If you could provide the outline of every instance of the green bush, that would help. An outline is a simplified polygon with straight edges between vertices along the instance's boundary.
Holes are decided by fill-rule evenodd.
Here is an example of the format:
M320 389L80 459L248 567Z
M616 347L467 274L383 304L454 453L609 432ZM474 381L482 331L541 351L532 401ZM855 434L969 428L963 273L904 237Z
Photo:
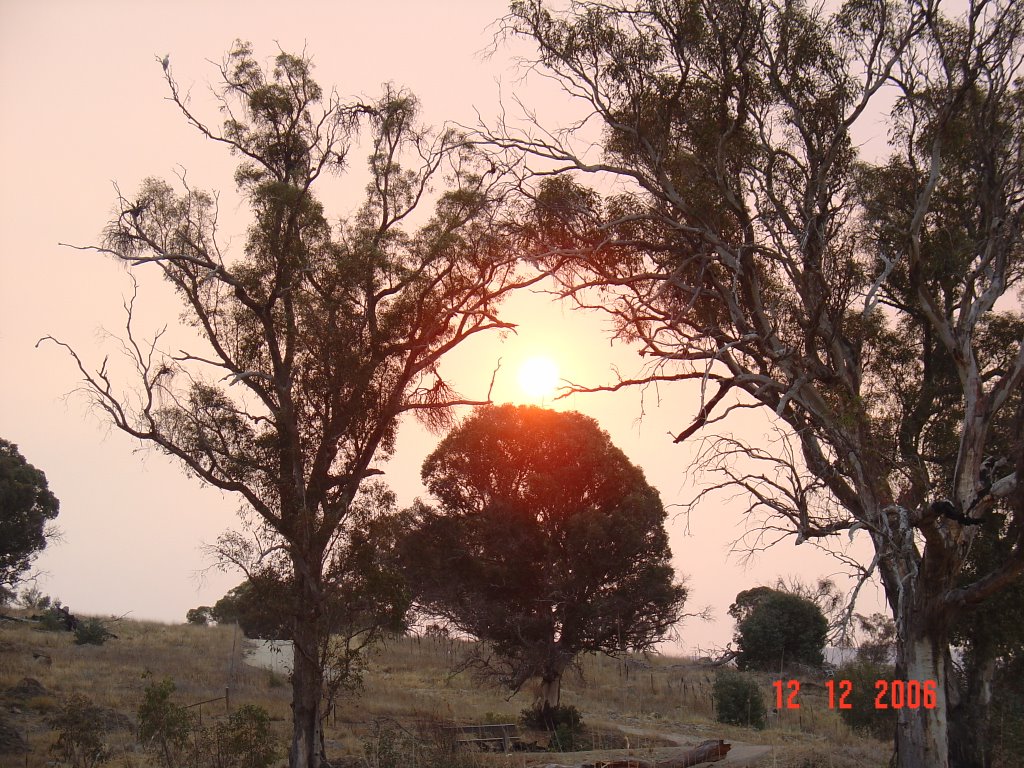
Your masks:
M102 645L109 639L115 637L101 620L94 618L84 620L80 621L75 631L75 644L80 645L90 644L93 645Z
M893 709L876 709L875 704L876 691L875 684L877 680L892 680L895 676L894 667L870 662L857 662L844 665L834 672L837 693L841 690L840 681L849 680L853 688L844 700L852 706L848 709L838 709L842 719L854 730L881 740L893 740L895 732L897 711Z
M740 668L778 672L787 665L798 663L820 667L824 661L823 652L829 623L818 607L811 601L795 595L775 590L765 590L738 625L737 636L739 651L737 663Z
M579 732L578 729L572 727L567 723L563 723L557 726L557 727L552 735L551 746L552 751L563 752L569 752L576 751Z
M110 757L109 749L100 737L101 729L97 729L97 723L101 722L102 711L87 698L81 695L75 694L68 698L57 713L48 719L50 727L59 733L57 740L52 745L50 750L58 765L65 765L74 768L93 768L109 761Z
M451 734L432 728L416 733L409 732L395 723L376 721L369 739L364 742L364 764L370 768L407 768L411 766L428 766L432 768L477 768L479 763L473 753L461 749L451 739Z
M766 707L758 684L752 676L729 670L720 670L716 676L713 693L716 715L719 722L761 729L766 727Z
M67 631L67 620L65 616L61 611L62 607L61 601L58 599L51 604L47 604L44 608L43 613L37 618L41 629L45 631Z
M274 743L270 733L270 718L266 710L256 705L244 705L229 716L227 723L218 724L215 729L216 750L215 754L217 758L213 764L214 768L268 768L274 761L277 755Z
M171 701L171 695L176 688L172 680L166 678L161 681L147 686L143 695L143 701L138 710L138 724L139 738L145 748L154 754L159 764L165 768L176 768L182 760L182 754L188 742L193 723L193 716L187 709Z
M140 741L154 755L161 768L267 768L277 759L277 749L271 733L269 714L261 706L245 705L229 715L227 721L202 726L190 710L170 700L176 686L170 679L148 685L138 715Z
M212 617L211 614L212 608L208 606L200 606L188 610L186 614L186 620L188 624L193 625L204 626L208 625Z
M567 705L558 705L551 707L539 702L523 710L520 715L520 723L525 727L537 730L544 730L554 733L561 727L565 727L568 732L576 732L582 727L583 717L575 706Z

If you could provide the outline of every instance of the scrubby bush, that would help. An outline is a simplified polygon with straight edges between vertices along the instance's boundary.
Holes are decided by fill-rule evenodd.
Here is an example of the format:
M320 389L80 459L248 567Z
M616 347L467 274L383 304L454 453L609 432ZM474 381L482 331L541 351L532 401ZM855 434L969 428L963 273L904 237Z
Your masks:
M67 631L70 629L69 624L69 613L58 598L50 604L48 597L47 602L43 607L43 612L36 617L39 623L40 628L46 631Z
M878 739L890 741L894 738L897 713L895 709L877 709L875 705L876 690L875 683L879 680L892 680L895 676L894 667L870 662L857 662L844 665L836 670L834 677L835 681L849 680L852 687L845 700L851 705L849 709L839 709L840 717L853 729Z
M718 722L763 729L766 725L766 708L762 694L756 681L752 676L729 670L720 670L716 676L713 692L716 714Z
M578 729L573 728L567 723L563 723L557 726L557 727L552 735L550 747L552 751L561 752L569 752L576 751L579 733Z
M48 721L51 728L59 733L58 738L51 746L50 750L58 765L74 768L93 768L109 761L111 753L101 737L102 730L97 727L102 718L102 711L85 696L75 694L68 698L57 713L50 717Z
M214 729L215 747L215 758L212 762L212 768L268 768L274 761L277 756L274 741L270 732L270 718L266 710L256 705L245 705L230 715L227 722L218 724Z
M176 686L171 679L166 678L162 681L149 684L144 691L143 701L138 710L138 724L139 738L145 748L154 754L159 764L164 768L176 768L180 761L182 753L187 745L193 719L191 713L183 707L170 700Z
M116 637L101 620L95 618L91 618L79 622L75 630L75 643L78 645L102 645L109 639Z
M191 625L207 626L212 617L212 608L208 606L201 606L187 610L186 615L186 622Z
M45 594L36 585L24 588L18 597L19 603L25 608L31 610L43 610L49 608L51 604L51 597Z
M175 703L170 699L176 687L170 679L148 685L138 715L140 741L154 755L161 768L181 768L197 766L204 768L267 768L277 759L277 749L271 733L269 713L257 705L245 705L229 715L227 721L202 726L189 709Z
M449 734L431 726L414 734L393 723L376 721L370 736L364 743L364 764L370 768L407 768L411 766L428 766L432 768L477 768L479 763L473 754L460 749L452 740Z
M577 731L582 727L583 719L581 714L575 706L568 705L546 706L539 701L532 706L523 710L520 715L520 723L526 728L556 732L560 727L564 727L573 732Z

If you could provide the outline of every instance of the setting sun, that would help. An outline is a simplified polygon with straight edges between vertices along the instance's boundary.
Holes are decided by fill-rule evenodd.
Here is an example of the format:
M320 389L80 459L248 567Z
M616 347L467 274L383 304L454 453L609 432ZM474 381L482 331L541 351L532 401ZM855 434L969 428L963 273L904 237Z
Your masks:
M557 365L548 357L537 356L529 358L523 362L519 369L518 379L520 386L525 393L534 398L547 398L553 395L559 380L559 373Z

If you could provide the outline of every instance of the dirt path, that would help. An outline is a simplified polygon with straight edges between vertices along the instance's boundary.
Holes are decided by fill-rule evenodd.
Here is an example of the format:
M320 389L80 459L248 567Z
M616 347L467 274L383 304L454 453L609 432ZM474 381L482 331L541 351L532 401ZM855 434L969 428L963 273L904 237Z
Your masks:
M712 734L696 735L651 730L609 721L601 721L589 720L595 727L615 730L642 738L657 738L675 743L678 747L664 747L645 749L642 755L634 756L657 760L669 758L677 755L683 747L692 747L712 737ZM763 764L763 759L773 751L770 746L750 744L725 739L731 746L728 756L723 760L705 764L711 766L755 767ZM624 759L636 750L602 750L582 753L566 753L562 755L545 758L545 762L567 762L572 765L600 760Z
M758 760L771 752L771 747L727 740L731 747L727 757L723 760L717 761L714 765L736 765L751 766L756 765ZM656 736L673 742L682 747L693 747L705 739L679 734L664 732L650 731L634 727L607 723L608 726L617 728L621 731L641 736Z

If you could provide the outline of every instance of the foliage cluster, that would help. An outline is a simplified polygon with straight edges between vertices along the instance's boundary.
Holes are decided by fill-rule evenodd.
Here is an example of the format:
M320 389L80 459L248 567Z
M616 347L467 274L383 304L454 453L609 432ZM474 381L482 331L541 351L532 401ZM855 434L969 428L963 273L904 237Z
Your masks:
M418 605L426 612L485 642L487 647L472 660L483 673L493 675L515 692L530 678L540 678L547 706L557 705L560 676L578 654L587 651L617 654L648 648L671 632L681 617L687 591L675 580L665 523L666 513L657 492L594 420L575 412L561 413L534 407L501 406L479 409L450 433L424 462L422 477L439 505L435 508L419 503L411 512L411 532L403 545L403 559Z
M162 768L268 768L279 755L270 731L269 714L261 706L245 705L231 713L226 721L203 725L192 711L172 701L175 685L169 678L146 686L138 714L139 739Z
M829 623L818 606L807 598L766 587L759 587L739 593L735 602L728 611L737 621L736 639L739 651L737 663L740 668L780 672L786 665L801 664L820 667L824 660L823 654Z
M368 768L406 768L410 766L429 766L433 768L477 768L478 762L470 753L458 747L436 730L412 733L391 720L376 720L370 735L363 743L364 763Z
M529 707L522 710L519 720L524 727L539 730L544 730L553 732L560 728L570 731L577 731L583 726L583 716L576 707L572 705L545 706L543 702L537 702Z
M504 22L506 33L531 45L536 69L558 83L603 130L599 163L583 134L538 123L524 130L501 121L491 133L495 142L555 167L536 187L522 229L530 255L559 276L563 293L583 306L607 310L618 334L654 363L639 383L689 380L701 395L675 441L682 441L740 409L755 406L785 427L771 446L728 435L709 436L695 467L714 476L700 498L739 492L750 499L750 547L758 550L789 533L802 542L839 542L847 532L869 538L875 555L856 569L880 577L898 629L896 640L901 672L915 679L953 679L949 647L959 619L979 628L973 609L1019 583L1024 567L1024 468L1020 395L1024 378L1024 321L1018 296L1024 276L1024 45L1024 5L1017 0L850 2L579 0L568 5L516 0ZM954 711L903 707L896 739L901 765L945 767ZM889 150L868 158L857 135L877 120L884 99ZM981 691L995 656L985 648L964 692ZM997 556L971 560L990 527ZM1007 620L1014 611L1000 598L989 605ZM984 764L984 744L976 743L970 761ZM984 712L984 695L964 711ZM985 731L966 722L960 733Z
M49 489L45 474L27 461L13 443L0 438L0 585L9 595L9 589L19 582L31 565L32 560L46 545L52 531L48 530L48 523L56 517L59 511L59 501Z
M835 681L848 680L853 687L844 699L849 704L851 708L838 710L843 721L853 729L881 740L893 740L896 726L896 709L878 709L875 704L876 690L876 682L880 680L892 680L896 677L894 667L881 663L862 660L855 663L842 665L835 672L834 677Z
M716 675L713 693L716 717L719 722L761 729L766 727L766 708L762 694L756 679L751 675L722 668Z
M992 733L991 743L993 766L1013 766L1024 752L1024 656L1018 654L1001 662L997 668L992 690L992 715L991 719Z
M97 618L89 618L80 621L74 631L74 642L78 645L102 645L109 639L116 638L116 636L108 627L105 622Z
M58 765L74 768L92 768L105 764L111 757L109 747L102 739L102 730L98 725L102 719L102 711L89 699L83 695L75 694L64 701L58 711L49 718L49 725L58 735L50 750Z

